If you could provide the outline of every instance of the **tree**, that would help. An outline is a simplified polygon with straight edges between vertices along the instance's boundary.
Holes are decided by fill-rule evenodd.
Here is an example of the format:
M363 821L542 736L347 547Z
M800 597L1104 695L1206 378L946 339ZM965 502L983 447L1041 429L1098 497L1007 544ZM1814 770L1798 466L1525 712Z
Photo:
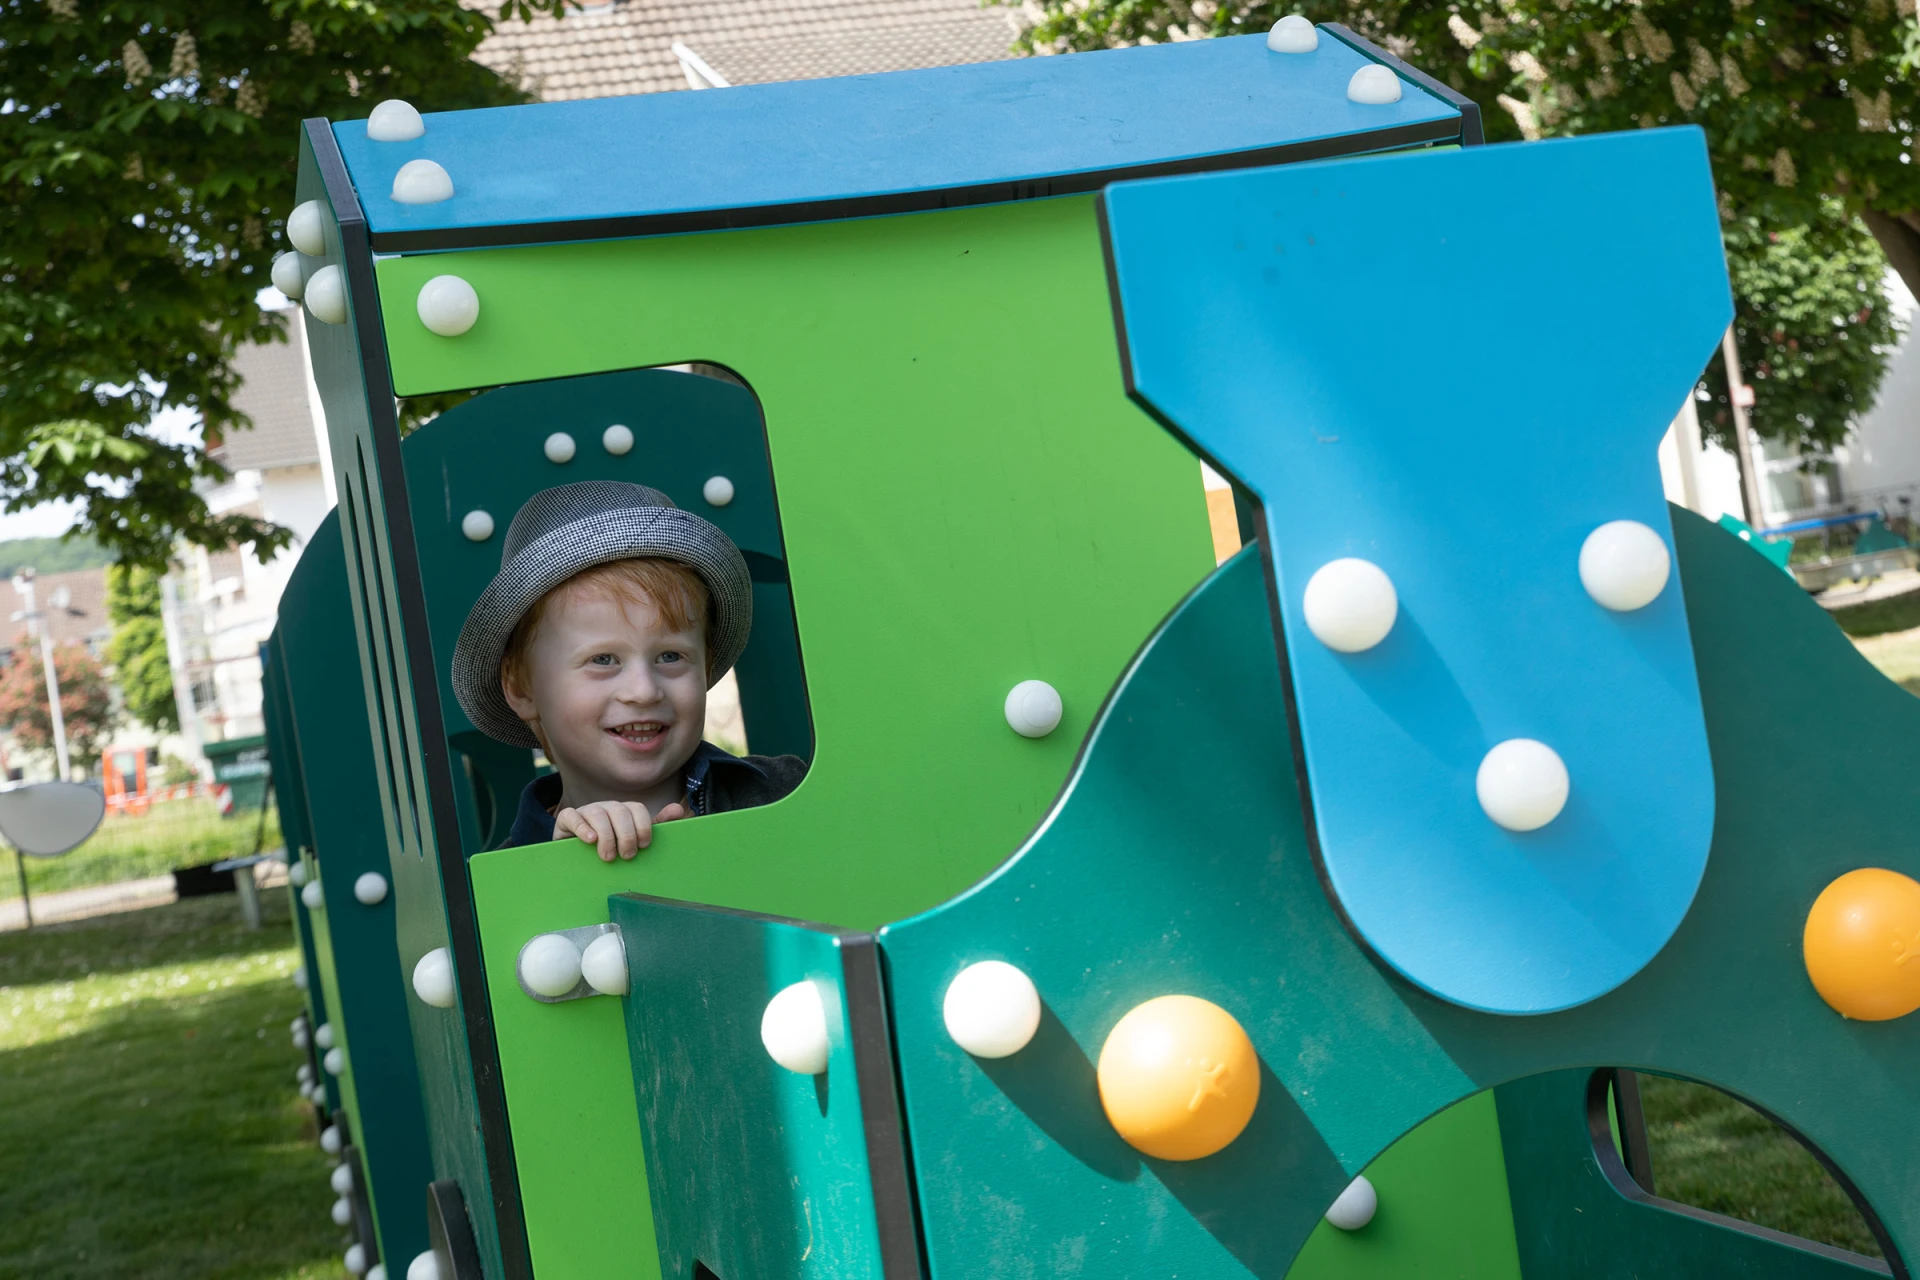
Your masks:
M55 648L55 667L60 688L60 701L71 762L89 769L98 761L115 725L109 684L101 663L79 644L68 643ZM16 646L0 673L0 725L9 728L18 744L31 752L54 750L44 669L37 644Z
M134 719L160 733L178 731L180 725L161 610L160 575L143 566L115 565L107 570L107 608L115 629L106 653L115 670L115 679L122 691L124 710Z
M199 446L161 442L146 427L167 406L196 410L210 439L247 425L233 406L232 352L243 342L285 340L282 322L256 307L293 201L299 121L310 116L363 117L379 99L402 96L424 110L495 105L525 96L467 57L491 28L489 17L454 0L202 0L19 0L0 10L0 301L0 501L16 508L67 497L81 502L80 527L128 562L161 568L179 537L210 547L252 542L263 557L287 543L288 534L253 516L211 514L192 485L223 473Z
M1873 403L1896 330L1879 285L1889 262L1920 291L1920 169L1914 151L1920 114L1912 72L1920 54L1914 0L1864 0L1849 6L1750 0L1704 5L1664 0L1368 0L1307 0L1303 3L1209 3L1203 0L1038 0L1038 15L1021 42L1038 53L1263 31L1286 12L1345 23L1479 102L1490 142L1694 122L1704 127L1712 157L1737 305L1736 333L1756 396L1753 425L1762 434L1815 452L1841 442L1854 414ZM1716 407L1704 423L1711 434L1730 433L1723 372L1710 368L1704 381Z

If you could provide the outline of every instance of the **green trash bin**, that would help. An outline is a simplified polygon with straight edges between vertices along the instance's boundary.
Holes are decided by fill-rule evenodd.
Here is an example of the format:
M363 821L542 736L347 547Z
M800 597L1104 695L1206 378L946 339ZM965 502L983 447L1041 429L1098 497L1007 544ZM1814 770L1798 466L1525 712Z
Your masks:
M204 752L213 769L215 781L230 788L232 800L228 815L241 812L256 812L264 806L271 770L265 736L251 736L204 744Z

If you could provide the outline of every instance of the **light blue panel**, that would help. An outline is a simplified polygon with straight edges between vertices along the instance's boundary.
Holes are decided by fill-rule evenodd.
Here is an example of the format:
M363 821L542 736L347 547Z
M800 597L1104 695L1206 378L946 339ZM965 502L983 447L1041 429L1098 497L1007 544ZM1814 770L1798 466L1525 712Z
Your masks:
M1262 498L1324 873L1352 926L1387 963L1438 997L1491 1013L1539 1013L1572 1007L1614 989L1654 957L1684 917L1704 870L1714 818L1713 781L1678 573L1656 601L1635 613L1610 613L1585 594L1576 567L1583 539L1606 520L1636 519L1672 541L1655 448L1732 315L1703 136L1689 129L1334 162L1116 185L1105 200L1132 391ZM1340 655L1317 642L1302 620L1301 594L1315 569L1344 555L1374 560L1396 583L1401 614L1386 641L1361 655ZM1567 808L1542 830L1516 835L1493 824L1476 802L1475 773L1488 748L1511 737L1542 739L1562 755L1573 781Z
M424 137L406 142L369 142L363 119L334 125L335 132L374 236L509 225L665 216L779 205L822 206L809 216L838 216L832 205L890 195L1000 184L1031 184L1066 175L1187 161L1399 128L1459 121L1457 109L1405 80L1400 102L1369 107L1347 101L1346 83L1368 58L1325 33L1316 52L1304 55L1273 54L1257 36L856 77L428 114ZM415 157L433 158L450 172L456 195L437 205L404 205L389 196L396 170ZM993 199L1045 194L1045 190L1011 189Z

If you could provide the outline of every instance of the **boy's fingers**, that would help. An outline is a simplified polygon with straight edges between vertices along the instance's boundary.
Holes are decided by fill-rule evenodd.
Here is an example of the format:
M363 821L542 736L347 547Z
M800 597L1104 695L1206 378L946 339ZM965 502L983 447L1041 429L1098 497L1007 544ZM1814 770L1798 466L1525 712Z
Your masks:
M628 805L622 804L608 804L606 810L609 820L616 834L618 855L625 860L633 857L641 834L636 827Z
M625 806L635 826L637 847L643 849L650 846L653 820L644 804L630 802Z
M560 810L555 817L555 835L572 835L590 844L594 842L595 836L591 828L582 821L580 813L571 807Z
M687 816L687 812L685 806L677 802L664 807L653 819L655 824L683 818Z
M601 806L592 806L583 815L590 821L598 837L593 843L596 850L603 861L612 862L617 855L617 835L607 809Z

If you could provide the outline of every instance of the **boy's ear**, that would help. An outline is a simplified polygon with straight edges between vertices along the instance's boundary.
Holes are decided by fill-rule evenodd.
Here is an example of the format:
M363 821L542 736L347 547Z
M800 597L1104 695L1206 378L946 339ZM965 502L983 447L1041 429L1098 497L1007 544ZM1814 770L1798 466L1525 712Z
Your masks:
M537 707L520 679L520 673L507 663L502 663L499 674L501 690L506 701L517 717L524 721L535 723L538 719Z

